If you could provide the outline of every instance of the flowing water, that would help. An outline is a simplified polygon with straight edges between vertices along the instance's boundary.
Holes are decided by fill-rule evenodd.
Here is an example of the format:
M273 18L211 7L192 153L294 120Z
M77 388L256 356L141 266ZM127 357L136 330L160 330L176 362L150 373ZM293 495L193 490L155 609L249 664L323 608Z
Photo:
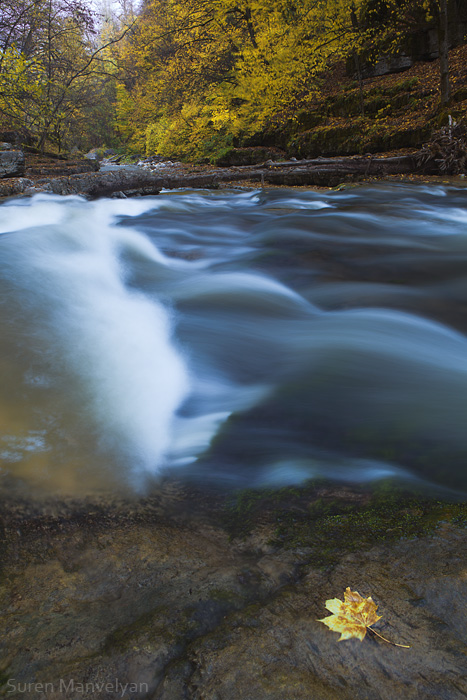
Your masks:
M311 192L286 190L176 191L142 199L89 201L44 195L9 201L0 206L0 487L77 493L126 488L140 492L161 476L170 475L232 486L283 485L318 476L359 483L392 476L460 494L467 491L467 189L436 186L382 185L331 192Z

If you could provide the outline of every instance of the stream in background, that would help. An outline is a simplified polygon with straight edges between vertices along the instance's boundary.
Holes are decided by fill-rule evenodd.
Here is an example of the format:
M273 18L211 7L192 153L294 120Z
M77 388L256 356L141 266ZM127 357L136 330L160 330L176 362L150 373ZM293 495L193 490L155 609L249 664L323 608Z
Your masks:
M361 483L392 476L436 486L440 494L467 490L467 190L447 186L378 185L333 191L266 190L176 191L139 199L86 201L77 197L38 196L6 202L0 208L0 487L76 494L120 488L141 492L162 475L193 478L230 487L291 484L316 476Z

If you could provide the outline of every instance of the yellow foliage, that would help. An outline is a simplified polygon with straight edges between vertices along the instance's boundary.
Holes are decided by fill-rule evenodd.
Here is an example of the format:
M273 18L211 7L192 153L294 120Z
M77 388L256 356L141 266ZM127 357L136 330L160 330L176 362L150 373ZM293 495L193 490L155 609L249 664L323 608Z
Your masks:
M279 113L292 115L294 102L298 96L313 92L318 76L326 67L329 60L346 55L355 41L347 0L264 0L147 0L137 28L121 53L121 65L134 77L130 89L133 101L122 100L119 107L120 121L125 121L136 132L147 134L146 149L153 152L155 148L191 155L203 154L203 141L211 143L216 134L228 133L232 136L253 134ZM164 126L158 125L161 118L165 119ZM357 9L363 0L356 0ZM178 127L169 127L167 120ZM195 138L201 141L196 147Z
M6 115L11 124L23 125L27 120L25 109L29 101L38 102L46 89L47 81L41 65L33 59L28 59L12 45L2 52L0 71L0 114Z
M237 142L259 133L267 125L279 126L291 119L319 92L323 74L337 62L361 55L363 62L376 61L381 52L397 52L407 28L424 20L426 12L439 0L386 0L382 3L366 0L258 0L145 0L137 27L120 52L121 73L128 76L126 87L131 99L120 99L119 120L140 139L146 133L146 151L197 157L207 154L204 144L222 143L222 135L228 134Z

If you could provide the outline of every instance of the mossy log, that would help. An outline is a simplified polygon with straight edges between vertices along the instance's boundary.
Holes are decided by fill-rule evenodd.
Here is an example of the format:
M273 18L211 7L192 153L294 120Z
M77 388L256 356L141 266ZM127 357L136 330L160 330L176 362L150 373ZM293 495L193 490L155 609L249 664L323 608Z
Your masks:
M318 186L333 187L343 182L358 181L368 177L383 177L396 174L410 174L422 172L418 162L416 154L410 155L384 158L368 157L324 158L297 160L278 162L268 161L252 169L247 167L227 168L216 171L216 177L219 182L226 181L259 181L265 184L292 186ZM428 174L425 169L424 174Z
M385 158L367 157L331 158L321 158L299 161L292 161L268 166L268 170L264 177L264 181L272 184L334 186L347 181L357 181L369 177L375 177L382 178L389 175L400 174L412 174L420 171L417 160L415 155L402 156Z

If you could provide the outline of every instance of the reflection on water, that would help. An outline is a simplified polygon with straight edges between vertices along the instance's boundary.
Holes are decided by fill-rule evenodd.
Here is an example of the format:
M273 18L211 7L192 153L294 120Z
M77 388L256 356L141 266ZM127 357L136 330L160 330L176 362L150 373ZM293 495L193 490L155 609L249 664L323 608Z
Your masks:
M41 196L4 203L0 208L0 463L3 488L24 485L74 493L110 487L140 489L165 472L235 486L296 483L314 475L360 482L391 476L437 484L440 489L467 490L466 458L467 450L467 189L382 185L327 193L284 190L199 192L179 191L145 199L85 201L76 197Z

